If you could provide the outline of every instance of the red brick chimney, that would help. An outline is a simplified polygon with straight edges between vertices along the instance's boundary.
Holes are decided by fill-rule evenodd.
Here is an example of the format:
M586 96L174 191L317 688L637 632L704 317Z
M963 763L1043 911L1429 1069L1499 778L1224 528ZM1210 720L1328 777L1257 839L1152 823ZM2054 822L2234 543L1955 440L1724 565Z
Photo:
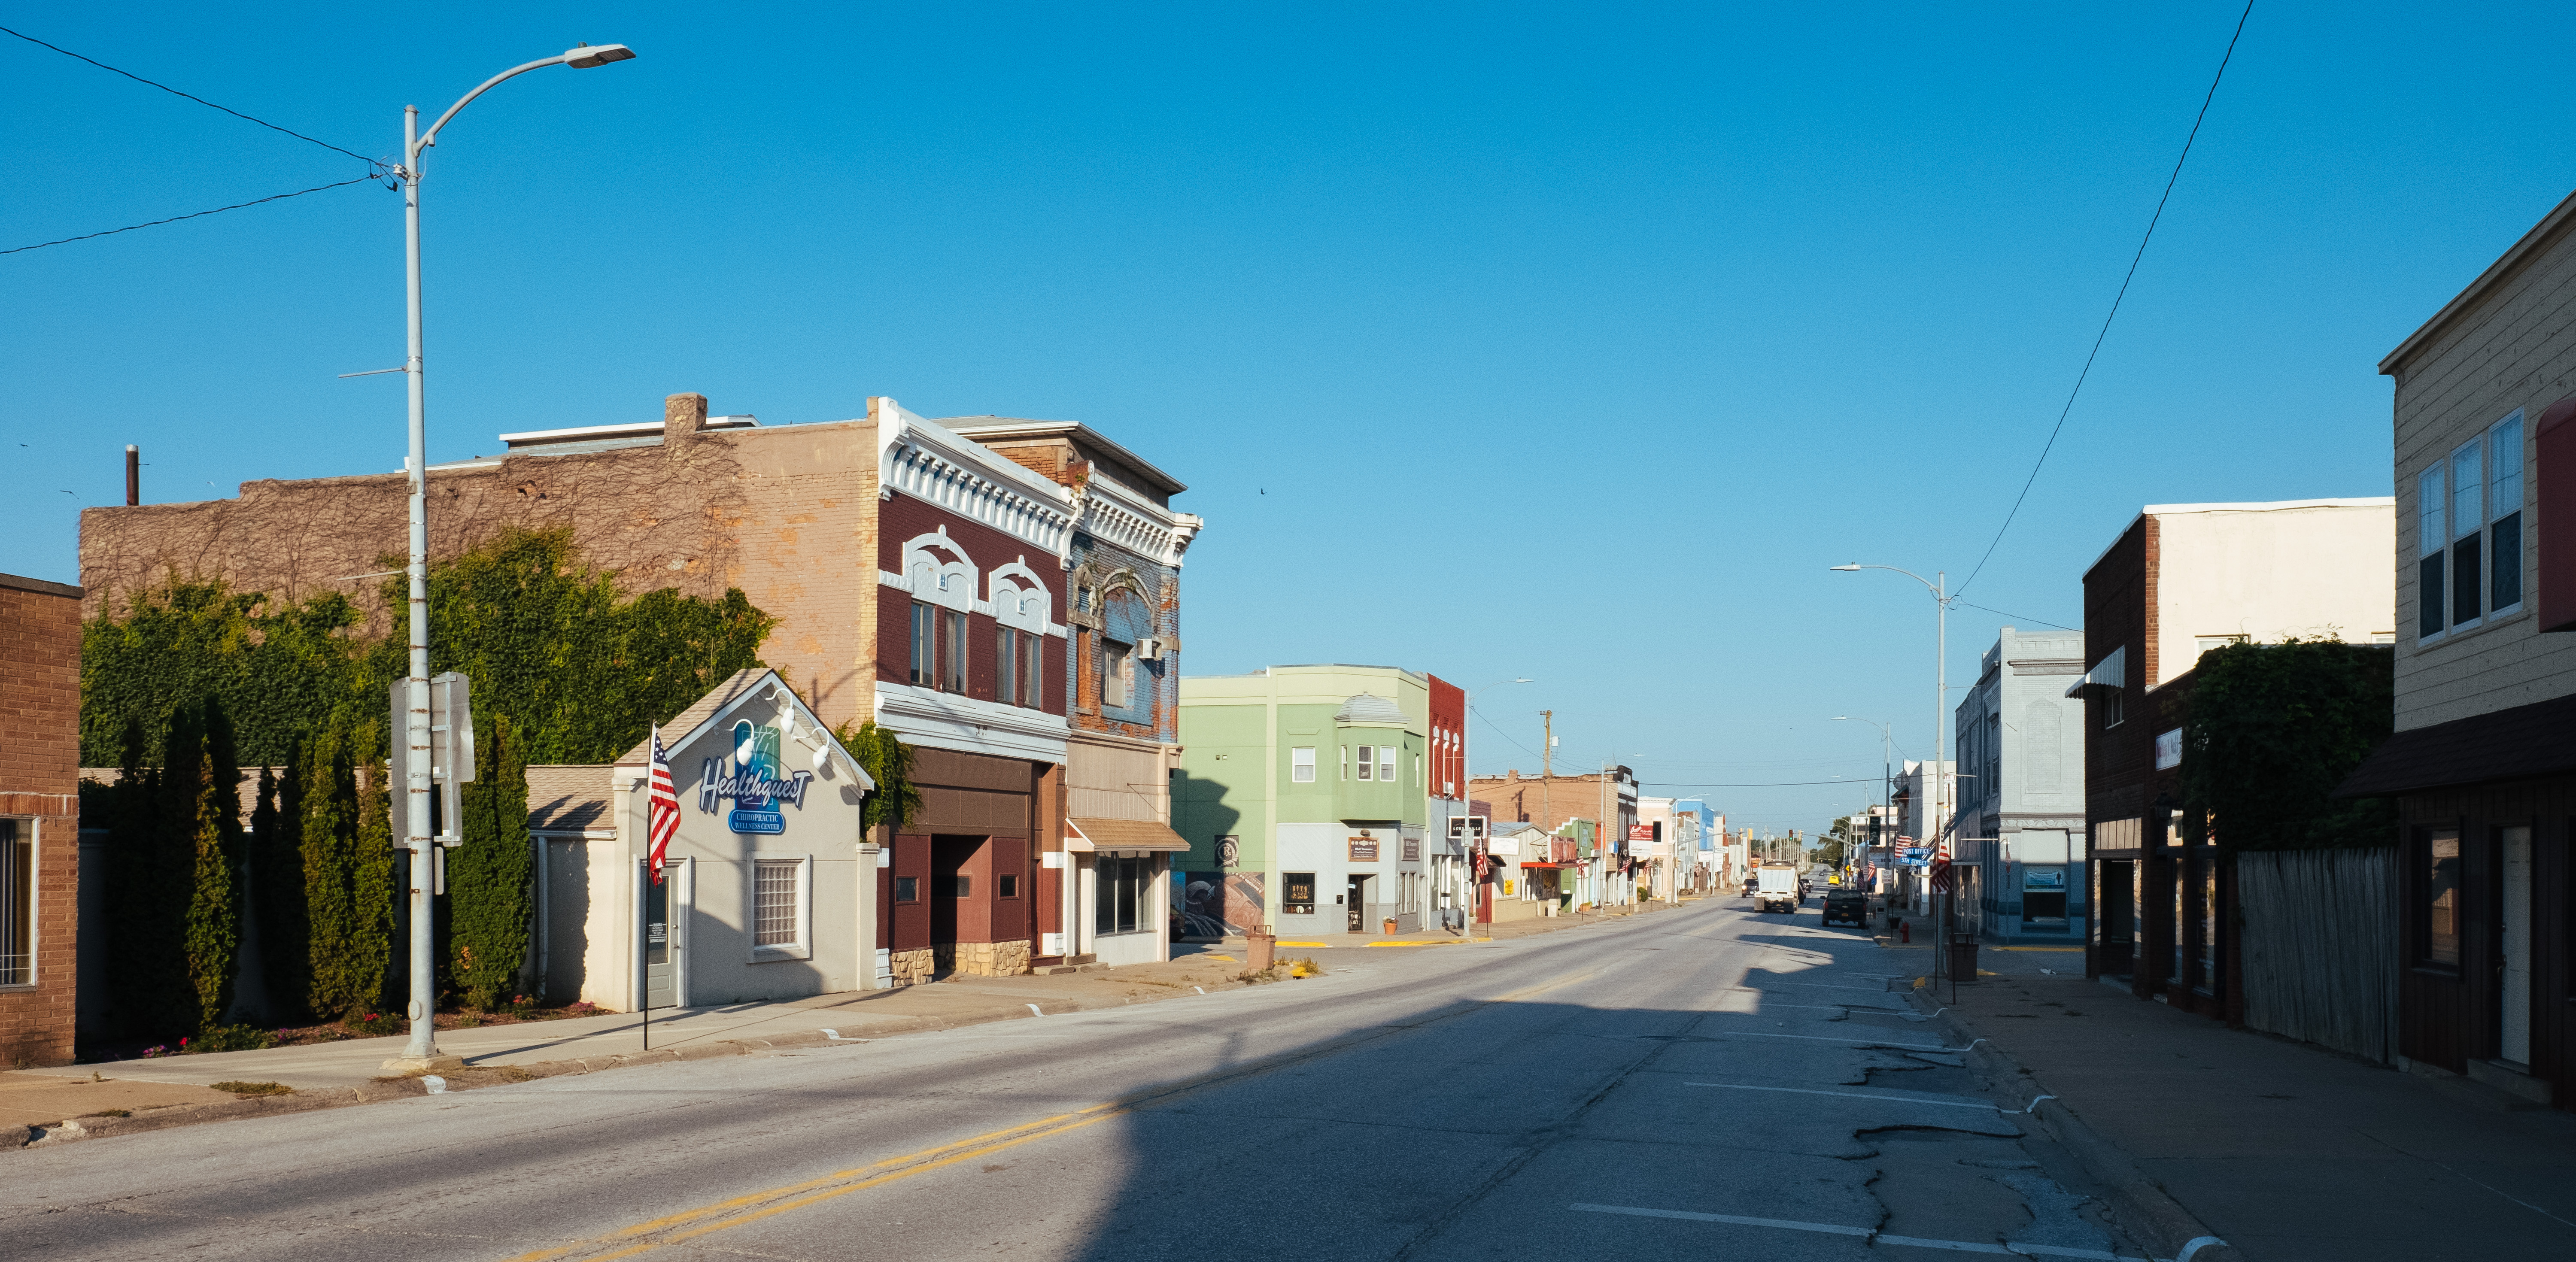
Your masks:
M704 429L708 414L708 400L703 394L681 393L667 396L665 403L665 442L675 438L696 435Z

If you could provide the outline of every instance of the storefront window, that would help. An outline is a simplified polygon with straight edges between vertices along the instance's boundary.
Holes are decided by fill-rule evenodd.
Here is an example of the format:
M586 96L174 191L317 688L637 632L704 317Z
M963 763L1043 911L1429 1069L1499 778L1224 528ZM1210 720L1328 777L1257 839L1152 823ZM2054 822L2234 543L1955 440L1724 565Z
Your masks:
M2051 866L2047 867L2028 867L2023 870L2023 922L2063 922L2066 918L2066 868Z
M897 876L894 881L896 903L917 903L919 899L919 878L915 876Z
M1096 860L1095 931L1101 934L1126 933L1152 928L1151 922L1145 918L1156 861L1149 857L1103 857Z
M1282 876L1282 913L1290 915L1309 915L1315 913L1315 874L1311 872L1287 872Z
M32 820L0 819L0 987L34 984L33 929L35 914L35 892Z

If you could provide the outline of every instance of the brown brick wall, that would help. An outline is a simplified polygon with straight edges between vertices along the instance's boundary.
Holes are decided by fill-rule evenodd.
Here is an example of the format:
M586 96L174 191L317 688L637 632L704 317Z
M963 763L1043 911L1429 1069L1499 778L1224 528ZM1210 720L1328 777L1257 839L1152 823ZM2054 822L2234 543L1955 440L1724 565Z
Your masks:
M734 586L780 622L761 654L807 696L827 724L872 716L868 642L875 625L875 425L853 422L674 436L667 444L570 455L513 454L489 466L430 473L430 548L433 559L451 557L486 542L505 528L569 528L585 562L615 573L630 595L665 587L709 599ZM401 564L406 528L404 478L387 475L244 483L240 498L187 504L85 509L80 548L86 615L122 610L136 593L177 578L225 580L236 590L298 600L337 589L357 601L377 633L391 625L375 579L341 580Z
M72 1060L77 984L78 789L77 742L80 598L77 590L54 584L24 583L0 575L0 815L18 818L36 834L35 986L0 990L0 1068L68 1063Z

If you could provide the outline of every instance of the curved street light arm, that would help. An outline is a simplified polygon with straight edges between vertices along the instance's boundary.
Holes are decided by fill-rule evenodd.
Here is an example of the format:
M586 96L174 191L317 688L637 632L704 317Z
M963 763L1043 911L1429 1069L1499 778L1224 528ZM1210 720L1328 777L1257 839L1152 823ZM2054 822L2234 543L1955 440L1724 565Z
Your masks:
M559 54L551 57L530 62L502 72L490 78L458 100L413 142L406 157L407 163L416 169L421 151L432 144L437 133L466 105L495 86L519 74L567 62L570 54Z

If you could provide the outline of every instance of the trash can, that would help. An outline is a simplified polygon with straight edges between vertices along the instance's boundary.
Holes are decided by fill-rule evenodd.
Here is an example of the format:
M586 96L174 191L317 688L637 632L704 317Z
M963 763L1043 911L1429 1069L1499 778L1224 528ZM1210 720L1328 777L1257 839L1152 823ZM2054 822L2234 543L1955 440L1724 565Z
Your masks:
M1978 942L1974 936L1954 936L1949 946L1949 965L1951 977L1958 983L1971 983L1977 980L1977 956Z
M1266 925L1261 930L1246 932L1247 971L1256 973L1268 970L1274 964L1275 936Z

